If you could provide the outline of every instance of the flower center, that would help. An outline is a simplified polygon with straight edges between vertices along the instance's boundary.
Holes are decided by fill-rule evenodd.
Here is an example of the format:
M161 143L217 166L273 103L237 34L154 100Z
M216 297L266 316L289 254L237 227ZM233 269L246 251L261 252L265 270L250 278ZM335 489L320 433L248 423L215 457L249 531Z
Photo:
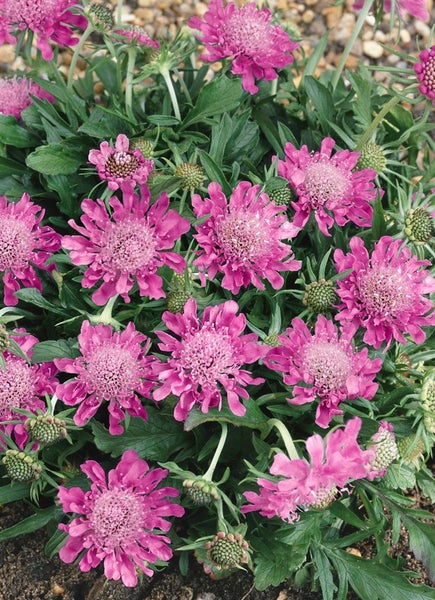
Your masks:
M136 219L125 219L120 221L111 223L107 229L105 247L101 257L103 262L108 263L114 270L118 270L130 273L143 268L150 264L155 254L156 242L156 238L144 221L140 221Z
M0 368L0 417L6 417L7 419L12 408L28 408L32 401L35 394L35 383L33 374L31 368L23 360L6 359L6 368Z
M32 233L28 229L25 223L14 216L6 215L0 216L0 271L4 271L9 268L22 268L27 262L33 250L34 239Z
M108 157L105 163L105 168L110 176L126 178L135 172L138 167L138 161L134 155L130 152L121 151L117 151Z
M350 186L350 174L342 170L329 162L321 161L313 161L306 166L304 186L309 195L313 210L321 207L329 201L340 201L344 197Z
M235 11L225 24L222 25L224 39L234 53L240 53L252 57L264 54L267 47L271 32L266 15L260 12L249 10L249 6Z
M131 395L138 383L139 378L138 371L137 362L127 349L121 347L115 344L108 343L98 348L96 348L87 362L86 368L88 384L99 398L106 400L117 399Z
M352 360L339 343L315 340L308 344L305 350L304 360L304 364L309 374L314 380L314 384L318 389L319 395L327 394L331 391L338 390L346 384L347 379L351 372L352 368Z
M5 17L11 24L24 25L33 29L37 29L42 30L46 29L47 21L51 22L58 13L59 0L16 0L13 2L6 2L3 10Z
M94 505L89 519L97 540L101 547L108 549L126 545L137 537L143 529L143 508L137 495L131 492L122 490L106 490L97 498Z
M217 236L226 258L230 260L254 261L265 254L269 245L267 236L268 230L258 214L244 214L237 213L228 215L217 225Z
M394 317L400 314L402 311L411 306L413 299L412 291L406 277L395 268L388 265L382 265L368 271L360 277L359 284L360 294L364 304L368 312L371 316L378 315L382 317Z
M217 332L205 328L195 333L188 339L184 341L182 350L180 354L181 365L184 370L190 374L190 378L204 388L215 388L217 382L221 377L232 373L237 367L237 363L233 346L229 335L221 331Z

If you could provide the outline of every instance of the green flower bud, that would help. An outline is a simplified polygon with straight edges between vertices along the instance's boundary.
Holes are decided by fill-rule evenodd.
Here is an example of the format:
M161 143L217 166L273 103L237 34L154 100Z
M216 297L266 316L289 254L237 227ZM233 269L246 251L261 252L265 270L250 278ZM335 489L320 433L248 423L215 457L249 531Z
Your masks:
M421 404L424 411L423 421L427 431L431 433L435 434L435 373L431 373L423 382L420 395Z
M335 289L332 281L328 281L322 279L317 282L313 282L307 285L305 289L305 293L302 302L311 312L323 314L328 311L337 300Z
M131 150L139 149L145 159L151 160L154 155L154 144L150 141L142 137L131 140L130 145Z
M207 557L218 570L227 570L232 569L249 562L249 555L248 553L249 545L239 533L232 533L218 532L212 541L206 542Z
M12 480L22 482L34 481L39 479L42 467L38 461L30 455L18 450L8 449L2 459L2 463L5 465L8 475Z
M379 145L372 141L368 141L360 151L360 158L359 158L356 166L356 170L370 169L375 170L378 174L382 172L385 168L387 163L383 150Z
M408 210L405 216L405 227L404 231L407 237L416 244L423 245L430 241L434 234L434 229L433 220L428 211L421 207L416 207L418 208Z
M51 445L65 438L67 434L65 421L56 418L50 415L39 415L36 417L27 419L24 425L31 439L44 445Z
M285 186L280 188L274 189L268 192L267 192L269 197L275 204L288 206L293 199L294 199L294 195L292 191L288 186Z
M196 506L205 506L211 504L219 499L219 494L215 485L209 481L201 480L185 480L183 483L183 487L186 494Z
M406 462L411 463L417 461L421 458L425 449L424 441L421 436L417 436L413 434L407 436L398 440L397 445L399 452L401 458Z
M181 178L181 188L186 189L192 190L201 186L204 180L205 176L203 168L198 164L186 162L181 164L175 169L174 174L177 177Z
M110 30L114 25L114 20L112 10L108 7L98 2L91 2L87 9L88 15L94 26L98 28L106 30Z

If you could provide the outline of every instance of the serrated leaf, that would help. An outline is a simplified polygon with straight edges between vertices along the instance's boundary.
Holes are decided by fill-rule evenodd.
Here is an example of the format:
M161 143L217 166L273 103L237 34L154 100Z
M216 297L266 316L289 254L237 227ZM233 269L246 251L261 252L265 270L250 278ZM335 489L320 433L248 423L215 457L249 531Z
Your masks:
M185 430L190 431L202 424L208 422L227 422L235 426L240 426L265 431L269 429L268 420L255 401L248 399L244 404L246 411L245 415L241 417L236 416L228 407L223 406L221 410L213 409L206 413L202 413L199 409L194 409L190 411L185 421Z
M274 539L269 545L266 540L266 536L260 540L255 540L254 543L256 552L254 576L255 588L261 592L270 586L277 586L290 576L292 570L290 567L290 560L293 550L290 546Z
M14 116L6 115L0 113L0 142L3 144L10 145L19 148L28 148L36 146L39 142L38 138L31 134L25 129L20 126Z
M315 565L318 579L322 590L323 600L333 600L335 591L337 589L334 583L333 578L332 566L325 553L319 547L313 547L311 550L312 558Z
M435 525L418 521L408 515L402 516L402 520L409 534L409 545L411 550L414 554L416 559L421 561L425 566L432 581L435 581Z
M59 143L57 144L50 144L38 147L36 150L27 156L26 161L27 166L41 173L48 175L66 175L76 173L78 169L83 163L83 159L80 153L74 154L70 148L66 148L65 145Z
M184 119L182 125L182 130L195 123L202 121L207 118L233 110L239 106L242 93L241 82L237 79L228 79L220 76L204 86L199 94L195 105L188 113Z
M389 467L387 472L383 479L383 484L388 488L405 490L413 488L415 485L415 474L414 470L404 463L392 463Z

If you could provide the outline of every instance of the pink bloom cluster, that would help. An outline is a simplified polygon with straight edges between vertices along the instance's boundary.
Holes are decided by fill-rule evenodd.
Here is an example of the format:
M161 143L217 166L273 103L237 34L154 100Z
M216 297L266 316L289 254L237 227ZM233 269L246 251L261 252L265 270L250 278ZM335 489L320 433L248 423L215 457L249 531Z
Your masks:
M161 317L167 328L179 337L179 339L164 331L155 331L161 342L158 347L171 355L166 362L160 361L153 364L153 368L161 384L153 393L154 399L158 401L172 393L179 398L174 413L175 420L183 421L195 405L199 405L203 413L207 413L210 408L217 407L220 411L224 392L231 411L238 416L243 416L246 410L239 398L248 399L249 395L244 387L249 384L257 385L263 382L263 378L254 378L241 365L255 363L263 354L257 335L253 333L242 335L246 325L246 317L242 314L236 315L239 307L235 301L230 300L219 305L206 307L201 318L198 317L196 300L192 298L185 303L184 312L175 314L165 311Z
M219 184L213 182L208 186L209 197L203 200L196 194L191 198L195 216L199 219L209 216L201 224L196 226L197 233L195 237L201 248L198 252L199 256L193 263L205 270L210 280L218 273L223 273L222 287L236 294L251 283L259 289L264 289L263 279L268 280L274 289L280 289L285 281L278 271L295 271L300 269L301 262L294 259L291 247L281 241L294 236L296 232L287 219L284 206L278 206L271 202L266 193L260 193L260 186L242 180L234 190L228 202ZM206 282L202 273L202 283Z
M110 298L119 293L126 303L136 281L140 295L155 299L165 297L162 278L157 274L157 269L164 264L181 274L185 268L185 260L175 252L168 251L182 235L190 229L190 222L173 209L168 210L169 198L165 192L150 207L150 192L146 186L142 186L140 197L131 190L124 192L122 202L115 196L109 199L109 204L113 211L110 215L103 200L84 199L81 206L84 214L81 218L83 226L78 225L71 219L67 223L81 235L62 237L62 248L69 250L72 263L76 265L89 265L85 272L82 282L83 288L91 288L102 279L102 284L92 295L92 301L99 306L105 305Z
M340 249L335 250L334 257L338 274L351 271L338 281L337 293L342 302L338 307L340 312L336 317L340 322L350 324L351 334L355 334L360 327L365 330L363 341L378 349L384 341L388 348L393 339L403 344L407 343L404 335L408 334L415 343L422 344L426 337L422 327L434 325L435 319L432 300L423 296L435 292L435 280L424 267L431 265L429 260L419 260L402 241L384 235L378 240L370 257L361 237L353 237L350 241L350 252L346 254Z
M55 99L37 84L30 79L14 77L10 79L0 79L0 113L7 115L11 115L18 119L21 117L21 113L32 103L32 96L48 100L53 103Z
M355 170L360 153L347 150L339 150L333 155L331 154L336 142L331 138L324 138L318 152L310 152L305 144L298 151L290 141L285 146L285 160L278 160L278 174L288 180L290 188L296 193L297 201L290 203L295 211L293 223L297 228L304 228L312 212L320 230L325 235L329 236L329 230L335 222L340 227L350 221L361 227L371 227L373 210L371 203L376 199L377 191L374 184L376 171L369 169Z
M69 524L60 524L59 528L68 533L67 543L59 550L60 559L67 563L73 562L79 554L84 553L79 562L80 571L86 572L103 562L106 579L121 580L126 587L133 587L138 583L137 570L151 577L154 571L147 565L169 560L172 556L169 537L162 534L169 531L171 524L167 517L182 517L185 509L170 500L178 495L178 490L171 487L156 488L169 472L159 468L150 470L148 464L132 450L127 450L122 456L117 466L106 475L103 469L96 461L90 460L81 465L81 469L91 482L91 489L85 493L80 487L59 487L58 496L64 512L77 514Z
M0 44L7 43L16 43L16 34L23 30L29 30L36 34L37 40L37 47L41 52L43 59L51 60L54 54L50 42L63 46L76 44L78 39L73 36L73 28L85 29L88 20L83 16L76 13L71 9L76 8L78 4L77 0L0 0Z
M136 25L132 25L128 24L114 30L114 33L122 37L122 38L126 38L129 42L138 44L142 46L151 47L156 49L160 47L159 43L148 36L144 28Z
M25 287L32 287L42 291L42 284L34 268L49 271L53 269L54 265L47 266L47 259L61 247L61 236L48 226L41 226L41 222L44 216L44 210L39 206L31 202L28 194L24 193L18 202L9 201L5 196L0 196L0 272L3 276L4 296L4 303L8 306L15 306L19 301L13 294L20 288L20 284Z
M349 421L344 428L333 430L324 440L318 433L306 439L306 448L311 462L304 459L290 459L283 453L277 454L270 469L271 475L278 477L278 481L259 477L257 482L260 487L259 493L248 491L243 494L250 504L241 507L243 513L255 511L268 518L278 517L287 522L293 522L298 519L298 509L316 508L331 502L339 491L343 491L351 481L366 478L371 472L370 464L376 454L374 449L363 450L356 440L361 427L361 418L355 417Z
M407 12L417 19L424 21L428 21L430 16L427 8L427 4L426 0L382 0L382 8L385 13L391 13L393 8L400 17L403 17L405 12ZM358 10L362 9L365 0L357 0L353 5L354 9Z
M429 49L424 49L419 55L420 62L416 63L414 66L414 70L417 76L419 83L418 90L419 88L420 93L428 97L435 106L435 44Z
M344 327L340 334L334 323L319 314L313 335L301 318L294 318L291 327L278 337L279 345L271 349L263 360L269 368L283 373L283 380L286 385L293 386L292 395L288 400L291 404L299 405L319 400L316 415L316 424L324 428L328 427L332 417L343 413L339 406L341 402L358 398L373 399L379 385L372 381L382 365L382 360L378 358L371 360L368 356L367 347L357 352L352 343L352 332L350 327Z
M227 58L232 59L232 65L231 72L236 75L241 75L243 88L251 94L255 94L259 90L254 81L261 79L272 80L278 77L276 69L283 68L293 62L293 57L290 53L300 45L296 42L291 41L287 33L280 27L271 23L272 17L271 12L266 8L258 9L255 2L251 2L240 8L233 2L228 2L224 5L223 0L211 0L202 20L196 16L191 18L189 22L190 27L199 31L202 35L196 35L204 45L207 52L201 55L202 60L212 62Z
M0 369L0 431L9 436L13 436L18 446L22 449L28 440L28 435L23 423L27 417L15 411L15 409L22 409L35 414L40 410L45 411L46 407L45 402L41 399L47 394L52 396L59 381L55 378L56 370L52 362L37 364L31 364L32 348L39 342L36 337L27 333L24 329L16 329L11 335L11 339L17 343L21 351L27 359L6 350L2 353L3 364ZM6 422L12 420L19 421L15 424ZM2 437L0 432L0 447Z
M145 159L140 149L137 148L130 151L130 143L128 137L124 134L119 134L116 139L115 146L112 146L106 141L101 142L99 150L94 149L90 150L88 157L89 162L95 165L100 179L107 181L109 189L113 191L120 189L125 192L132 192L136 185L142 185L146 183L149 175L153 169L154 165L152 160Z
M127 414L147 420L147 413L138 395L149 398L154 381L151 369L152 357L145 356L151 341L136 330L134 324L130 322L122 332L114 332L110 325L99 324L93 327L88 321L84 321L78 339L81 356L75 359L63 358L54 361L59 370L77 376L65 383L59 384L56 389L57 396L66 404L71 406L80 405L74 416L75 425L83 426L97 411L104 401L108 402L109 420L109 432L113 435L122 434L123 428L120 424Z

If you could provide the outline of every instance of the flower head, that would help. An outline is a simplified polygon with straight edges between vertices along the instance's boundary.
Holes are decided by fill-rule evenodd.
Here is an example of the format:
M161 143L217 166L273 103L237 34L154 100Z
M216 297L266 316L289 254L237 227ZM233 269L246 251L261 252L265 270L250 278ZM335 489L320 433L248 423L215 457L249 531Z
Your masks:
M414 70L417 76L419 83L418 90L419 88L420 93L428 97L435 106L435 44L429 49L423 50L419 55L420 62L417 62L414 66Z
M399 452L394 433L393 432L393 426L384 420L379 423L379 430L371 437L371 447L375 450L375 454L373 458L370 462L370 471L367 477L371 480L375 478L382 477L386 474L387 468L393 461L399 457Z
M214 182L209 185L209 197L204 200L198 195L193 195L192 202L195 216L200 219L209 215L205 221L196 227L197 231L196 238L200 246L199 256L193 263L206 270L209 278L213 279L218 272L223 273L222 287L236 294L243 288L252 283L257 288L264 289L263 279L268 280L275 289L280 289L285 281L278 271L295 271L300 269L301 263L295 260L290 246L280 241L294 236L296 232L287 219L284 206L279 206L271 202L267 194L260 192L260 187L243 180L234 190L228 202L219 184Z
M46 408L45 403L42 399L46 394L50 395L54 393L58 381L55 376L56 368L52 362L30 364L32 348L39 341L36 337L27 333L22 329L18 329L11 333L11 337L18 345L25 358L12 353L8 350L4 351L2 357L4 364L0 369L0 443L1 441L1 431L13 437L20 448L24 447L28 440L28 433L25 427L26 416L15 411L16 409L25 410L34 414ZM13 420L17 423L6 423Z
M269 350L263 362L270 368L283 373L283 380L286 385L293 386L292 397L287 400L291 403L299 405L319 399L319 403L316 414L316 424L322 427L327 427L333 415L342 414L338 404L346 400L354 400L359 397L372 399L379 386L372 380L383 364L380 358L369 360L367 347L360 351L356 351L352 343L352 335L349 327L344 327L340 334L334 323L322 315L318 315L313 335L301 318L293 318L292 325L278 339L280 345Z
M21 286L37 288L41 292L42 284L34 268L50 271L55 265L46 265L47 259L61 247L61 236L48 226L41 226L41 222L44 216L44 210L39 206L31 202L28 194L24 193L18 202L9 202L5 196L0 196L0 272L3 276L4 296L4 304L8 306L15 306L19 302L14 294Z
M384 13L388 13L392 12L392 7L401 18L403 17L405 12L407 12L417 19L424 21L429 20L429 13L427 9L427 4L426 0L380 0L379 3ZM364 0L357 0L353 5L353 9L359 10L364 6Z
M330 235L328 231L334 223L341 226L350 221L361 227L371 227L373 209L371 204L376 198L376 189L373 182L377 172L371 169L354 170L359 158L359 153L347 150L339 150L332 156L332 152L335 142L331 137L322 140L320 151L311 153L305 144L299 151L289 141L285 146L285 160L278 160L278 174L288 180L290 186L297 195L297 201L290 203L295 211L293 224L300 229L305 226L312 212L321 232L325 235Z
M100 145L100 150L92 149L89 153L88 160L96 166L100 179L108 181L108 186L110 190L114 191L120 188L123 191L132 191L136 184L142 185L146 183L147 179L153 168L154 164L152 160L145 159L139 148L129 150L130 144L128 137L123 134L118 134L114 147L109 145L108 141L103 141Z
M235 415L243 416L246 410L238 398L248 399L249 395L244 387L249 384L256 385L263 382L263 378L253 378L247 370L243 369L241 365L254 363L261 357L263 352L258 342L257 334L242 334L246 325L246 317L242 314L236 316L238 306L236 302L231 300L219 305L206 307L201 319L197 314L197 307L195 299L189 299L185 305L183 313L164 312L162 318L168 329L177 335L179 339L163 331L156 332L161 341L158 348L171 354L166 363L162 361L154 363L153 368L161 384L153 393L154 400L160 400L172 393L180 398L174 412L175 420L181 421L185 419L192 408L198 403L203 413L216 406L221 408L224 392L230 409Z
M337 491L343 491L349 482L366 477L371 468L370 463L375 453L374 449L364 450L358 445L357 438L361 425L361 419L355 417L349 421L343 429L336 429L324 439L318 434L309 437L306 442L306 448L311 462L304 459L289 459L284 453L277 453L269 472L278 479L259 478L257 482L260 487L259 493L250 491L243 494L250 504L243 506L241 510L245 513L255 511L268 518L276 516L291 523L298 519L298 509L321 506L325 498L332 498Z
M74 416L75 425L82 426L93 416L104 401L108 402L109 420L109 432L113 435L122 434L123 428L119 422L124 419L126 413L132 416L147 419L147 413L138 396L149 397L154 381L151 371L152 358L145 355L151 343L147 337L136 330L134 324L130 322L122 332L113 332L111 325L99 324L93 327L88 321L84 321L78 339L81 356L75 359L64 358L53 361L60 370L77 376L65 383L59 384L56 389L57 396L67 405L80 405Z
M126 39L132 43L134 42L140 45L157 49L161 45L156 41L151 39L148 35L143 27L136 25L129 24L114 30L114 33Z
M80 487L67 488L60 485L58 496L64 512L77 514L69 524L62 524L58 527L67 532L69 537L59 552L60 559L67 563L73 562L78 555L85 551L78 564L83 573L97 567L103 560L106 579L121 580L126 587L134 587L137 583L137 569L149 576L154 574L148 565L171 559L170 538L161 534L169 531L171 524L167 517L184 515L184 509L170 500L178 495L178 490L171 487L156 488L167 475L168 471L160 468L150 470L147 462L139 458L134 450L127 450L122 456L117 466L106 475L103 469L96 461L90 460L81 465L81 469L91 482L91 489L85 493Z
M423 295L435 292L435 279L423 268L431 264L429 260L418 260L401 240L394 240L388 236L384 236L379 239L370 257L361 237L353 237L350 241L350 251L347 255L340 249L335 250L334 257L338 274L350 269L351 273L338 280L337 293L341 301L337 318L341 322L350 324L354 334L359 327L365 328L364 342L378 349L385 340L388 347L393 339L403 344L407 343L404 335L408 334L415 343L420 344L425 341L425 334L421 327L434 325L434 312L430 312L433 306L431 300Z
M31 30L37 37L37 47L40 51L44 60L50 60L54 57L50 42L63 46L76 44L78 39L73 36L72 28L76 27L82 29L86 28L87 20L84 16L74 13L71 9L77 6L77 0L31 0L0 0L0 43L8 42L13 44L16 40L15 33L24 30Z
M7 115L11 115L19 119L23 110L25 110L33 102L32 97L33 96L54 102L54 98L44 90L37 84L30 79L14 77L10 79L0 79L0 113Z
M272 15L268 8L257 8L255 2L251 2L240 8L233 2L227 2L224 7L223 0L211 0L202 20L198 17L192 17L189 22L189 27L199 30L198 38L205 46L206 52L200 56L205 61L212 62L227 58L233 59L231 72L236 75L241 75L243 88L251 94L255 94L259 90L254 81L261 79L272 80L277 78L276 69L283 68L293 62L293 57L290 53L298 47L299 43L291 41L287 33L280 27L272 24Z
M109 204L113 210L110 216L103 200L86 199L81 203L84 214L81 218L83 226L78 225L71 219L68 224L81 235L63 236L62 247L70 251L71 262L76 265L89 265L84 275L82 286L89 289L102 279L102 284L91 296L96 305L105 305L110 298L119 293L126 303L136 280L140 295L155 299L165 297L162 278L156 273L159 266L167 265L179 273L183 272L185 265L184 259L174 252L168 251L179 237L188 231L190 227L189 221L183 218L173 209L168 210L169 199L166 193L162 194L150 208L150 191L144 185L140 196L131 192L124 192L122 202L116 197L109 198Z

